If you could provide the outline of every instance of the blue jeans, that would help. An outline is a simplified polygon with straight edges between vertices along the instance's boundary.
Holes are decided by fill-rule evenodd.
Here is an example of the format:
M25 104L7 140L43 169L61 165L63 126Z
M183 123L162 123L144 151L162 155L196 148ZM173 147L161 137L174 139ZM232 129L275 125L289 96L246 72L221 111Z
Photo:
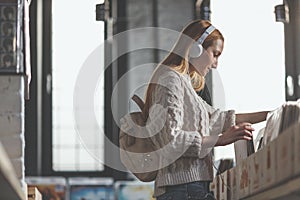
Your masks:
M166 189L166 193L163 194L158 197L157 196L157 200L215 200L214 196L209 191L209 182L207 181L196 181L198 182L194 182L183 184L171 186L167 186Z

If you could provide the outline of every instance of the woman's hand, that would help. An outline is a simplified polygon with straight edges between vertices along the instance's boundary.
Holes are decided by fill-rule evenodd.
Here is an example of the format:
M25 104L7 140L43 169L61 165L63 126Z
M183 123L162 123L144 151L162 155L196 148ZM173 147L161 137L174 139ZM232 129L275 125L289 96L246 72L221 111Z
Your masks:
M250 126L253 124L245 122L244 122L237 125L231 127L226 131L224 133L219 135L219 138L216 144L216 146L224 146L230 144L239 140L251 140L252 138L252 131L254 131L254 129Z

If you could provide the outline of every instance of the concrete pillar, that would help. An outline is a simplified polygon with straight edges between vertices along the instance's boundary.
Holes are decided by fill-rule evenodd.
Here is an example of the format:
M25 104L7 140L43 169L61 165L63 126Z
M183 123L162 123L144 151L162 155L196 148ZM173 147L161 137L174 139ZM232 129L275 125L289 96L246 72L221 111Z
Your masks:
M286 3L289 9L289 23L284 23L285 39L285 53L286 75L286 101L294 101L300 98L300 59L299 55L300 51L300 40L299 36L300 32L300 1L286 0Z
M184 1L178 0L164 0L160 1L154 0L151 1L147 0L127 0L126 8L127 10L127 18L126 16L128 30L132 30L129 35L128 42L128 49L151 46L159 46L165 49L171 50L172 47L176 41L178 35L174 35L174 33L167 34L154 31L147 30L147 27L156 27L179 31L191 21L194 19L195 1L191 0ZM157 63L161 62L168 52L155 49L149 49L145 48L134 52L130 52L128 56L128 69L133 71L128 76L128 88L131 93L135 93L142 97L144 97L146 86L144 84L148 82L152 74L153 70L157 65ZM133 30L138 28L144 28L141 30ZM133 108L138 108L133 104L131 104Z

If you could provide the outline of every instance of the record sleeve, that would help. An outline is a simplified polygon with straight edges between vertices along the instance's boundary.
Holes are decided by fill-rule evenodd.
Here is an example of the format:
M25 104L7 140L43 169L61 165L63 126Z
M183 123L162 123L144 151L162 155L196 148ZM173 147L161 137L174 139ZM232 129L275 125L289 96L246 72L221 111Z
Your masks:
M153 198L154 188L154 183L152 182L147 183L138 181L117 181L115 184L115 189L116 199L121 200L156 200Z
M39 191L42 195L43 200L66 200L67 198L66 199L67 190L66 179L62 177L26 177L25 180L28 186L33 186L37 187Z
M113 179L111 178L93 178L81 177L78 177L74 178L68 178L70 196L70 200L114 200L114 194Z

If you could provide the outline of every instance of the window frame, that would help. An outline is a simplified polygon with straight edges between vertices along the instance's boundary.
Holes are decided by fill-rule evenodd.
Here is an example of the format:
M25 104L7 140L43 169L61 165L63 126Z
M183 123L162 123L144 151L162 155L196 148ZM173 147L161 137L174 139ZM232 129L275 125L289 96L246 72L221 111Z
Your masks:
M30 25L31 37L32 76L32 80L30 88L30 100L25 103L25 138L26 142L25 153L25 176L50 176L73 177L77 176L94 177L112 177L116 180L122 180L127 179L127 172L120 172L104 165L104 171L54 171L52 163L53 156L52 149L52 92L47 91L47 84L49 84L49 76L51 80L52 72L52 0L47 1L32 1L30 8L30 17L31 21ZM118 130L112 121L112 116L111 111L108 111L107 106L105 106L105 130L106 137L116 144L118 143L118 139L117 134ZM109 68L105 73L105 100L104 105L110 105L110 98L112 91L112 79L113 81L112 70ZM107 147L105 146L104 158L110 158L106 151ZM107 23L105 23L105 37L107 37ZM106 52L109 53L110 48L106 46Z

